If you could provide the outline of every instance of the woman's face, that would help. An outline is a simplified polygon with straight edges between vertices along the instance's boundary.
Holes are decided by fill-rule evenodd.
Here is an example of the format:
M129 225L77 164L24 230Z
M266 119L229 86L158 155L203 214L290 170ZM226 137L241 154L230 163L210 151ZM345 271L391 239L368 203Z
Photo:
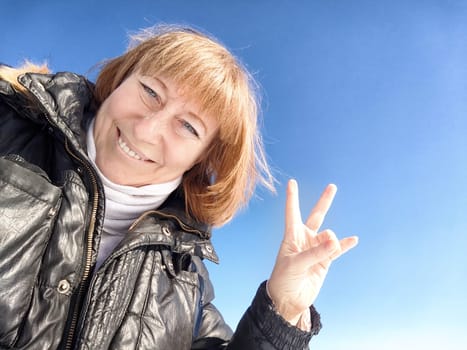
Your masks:
M195 101L188 99L176 84L169 79L159 76L146 76L136 72L125 79L121 84L102 104L97 114L94 129L94 136L96 147L96 164L104 175L113 182L121 185L140 186L168 182L179 177L199 161L217 132L218 123L211 115L200 115L200 110Z

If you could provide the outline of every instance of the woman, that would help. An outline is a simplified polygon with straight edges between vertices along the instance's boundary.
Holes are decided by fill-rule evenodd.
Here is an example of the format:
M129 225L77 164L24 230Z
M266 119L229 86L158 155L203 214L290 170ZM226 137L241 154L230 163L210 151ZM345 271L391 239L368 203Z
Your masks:
M257 181L273 189L273 181L264 157L256 125L257 107L252 80L247 72L229 52L212 38L189 29L167 27L141 33L127 52L104 65L94 86L83 77L70 73L47 74L37 73L39 67L26 66L19 70L3 66L0 70L0 154L0 314L0 349L303 349L320 328L319 316L312 306L331 262L358 242L355 236L339 240L330 229L317 233L335 193L335 185L328 186L304 225L299 215L297 183L290 181L287 192L285 234L271 277L262 284L236 330L232 332L212 303L213 291L203 260L218 261L210 240L212 227L225 224L250 197Z

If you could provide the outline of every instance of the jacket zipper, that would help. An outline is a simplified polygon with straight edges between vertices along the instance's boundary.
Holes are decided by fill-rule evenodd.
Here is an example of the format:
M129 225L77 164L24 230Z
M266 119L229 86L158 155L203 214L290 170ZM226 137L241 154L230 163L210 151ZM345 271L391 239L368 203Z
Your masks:
M79 315L80 313L80 300L82 300L86 291L86 282L89 277L92 261L92 247L93 235L95 226L99 196L98 193L98 187L96 178L92 170L89 165L70 150L67 139L65 137L65 147L68 153L75 159L84 166L90 175L93 188L93 196L91 216L86 238L87 238L86 257L83 276L80 282L72 317L65 344L65 349L68 350L72 349L72 344L75 333Z
M65 148L70 155L86 168L90 176L93 189L93 195L91 216L87 233L86 242L87 243L86 250L86 256L83 276L80 282L77 296L73 311L72 317L65 343L65 349L70 350L73 344L72 344L75 333L79 315L80 313L80 301L86 291L86 282L89 277L92 261L92 244L97 212L98 202L99 198L97 181L93 171L87 162L86 162L72 152L68 144L68 139L65 135L64 139L65 141ZM22 85L28 89L36 98L41 106L45 106L45 113L43 114L45 118L52 127L60 129L49 117L49 111L50 107L44 103L43 99L37 91L27 87L24 81L24 75L18 77L18 79Z

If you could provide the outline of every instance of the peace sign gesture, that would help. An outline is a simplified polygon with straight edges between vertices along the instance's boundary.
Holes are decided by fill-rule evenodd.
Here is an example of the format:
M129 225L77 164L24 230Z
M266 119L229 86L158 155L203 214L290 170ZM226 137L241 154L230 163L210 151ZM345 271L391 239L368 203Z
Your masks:
M268 292L279 314L291 324L296 325L303 313L308 313L308 309L313 303L319 292L332 261L352 248L358 243L358 238L354 236L338 240L333 231L325 230L318 232L331 205L337 189L335 185L328 185L304 224L300 212L299 203L298 186L295 180L290 180L287 189L285 216L285 232L271 277L268 282Z

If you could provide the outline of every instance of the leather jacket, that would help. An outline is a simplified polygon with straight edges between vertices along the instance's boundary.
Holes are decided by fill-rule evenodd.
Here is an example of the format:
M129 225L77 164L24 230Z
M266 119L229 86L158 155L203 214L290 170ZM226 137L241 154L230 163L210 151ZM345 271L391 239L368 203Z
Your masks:
M210 240L210 228L185 216L183 193L180 189L173 192L163 205L156 210L146 212L136 220L125 237L98 270L94 271L105 209L103 187L87 156L85 138L86 130L97 109L92 93L93 85L82 77L71 73L44 75L30 73L20 76L19 81L35 97L32 101L14 90L7 81L0 81L0 349L214 349L305 349L312 335L320 329L319 315L312 309L313 330L304 332L287 324L274 310L263 282L234 334L213 304L214 292L203 260L219 261Z

